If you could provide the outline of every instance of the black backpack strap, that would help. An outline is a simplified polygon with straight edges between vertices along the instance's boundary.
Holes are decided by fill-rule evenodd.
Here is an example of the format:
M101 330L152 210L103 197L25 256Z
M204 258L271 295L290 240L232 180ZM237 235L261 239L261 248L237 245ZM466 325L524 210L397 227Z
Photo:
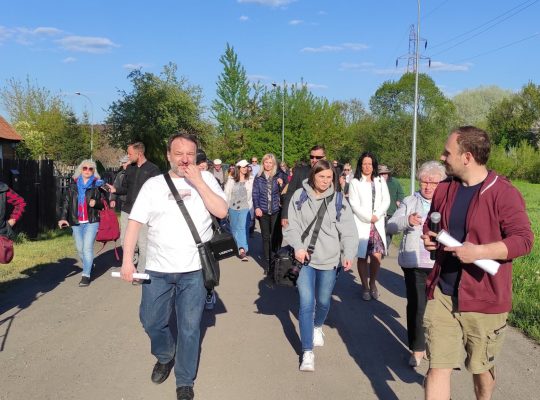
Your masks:
M185 205L171 179L169 173L164 173L163 175L182 213L186 221L197 246L201 245L201 240L197 230L185 206Z
M317 214L316 219L317 221L315 225L313 233L311 237L309 245L307 251L309 255L313 254L316 242L318 238L318 236L324 217L324 215L327 209L327 198L323 199L323 203L320 207Z

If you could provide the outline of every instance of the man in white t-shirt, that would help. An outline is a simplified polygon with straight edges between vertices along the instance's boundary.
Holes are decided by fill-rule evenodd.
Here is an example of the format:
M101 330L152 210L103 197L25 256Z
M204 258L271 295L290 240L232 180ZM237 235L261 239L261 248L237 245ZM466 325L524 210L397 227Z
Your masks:
M132 259L139 230L144 223L149 226L148 235L146 271L150 276L150 281L142 286L140 317L143 326L151 341L151 352L157 359L150 379L157 384L164 382L174 365L178 399L186 400L193 399L193 386L197 368L200 336L200 324L207 292L204 286L198 249L188 226L164 178L160 175L149 179L143 186L130 213L124 246L124 254L121 275L124 280L132 281L135 270ZM196 166L197 142L194 136L182 132L174 135L168 140L167 157L171 167L169 173L190 215L203 242L210 240L213 234L210 213L219 218L224 218L228 212L224 193L215 178L208 171L202 171ZM176 341L168 326L172 309L176 310L177 334Z

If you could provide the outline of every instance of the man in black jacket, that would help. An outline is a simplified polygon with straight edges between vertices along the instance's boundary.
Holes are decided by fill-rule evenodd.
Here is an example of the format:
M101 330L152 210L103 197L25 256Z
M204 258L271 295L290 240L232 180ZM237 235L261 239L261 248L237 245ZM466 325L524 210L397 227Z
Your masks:
M158 167L154 164L146 159L145 154L145 145L141 142L136 142L127 146L127 153L130 163L127 167L125 173L125 177L122 181L121 186L117 187L109 184L107 186L111 193L118 195L125 195L125 200L122 204L121 211L121 243L123 247L126 228L131 210L139 192L145 182L150 178L158 175L161 173ZM144 271L146 260L147 226L146 225L140 230L137 245L139 250L139 254L137 266L140 271Z
M284 197L283 202L281 224L284 229L288 224L288 212L289 204L293 194L297 189L302 188L302 184L303 180L307 179L313 165L318 161L326 158L325 147L318 145L311 147L310 154L310 166L298 167L294 168L292 179L288 185L287 191Z

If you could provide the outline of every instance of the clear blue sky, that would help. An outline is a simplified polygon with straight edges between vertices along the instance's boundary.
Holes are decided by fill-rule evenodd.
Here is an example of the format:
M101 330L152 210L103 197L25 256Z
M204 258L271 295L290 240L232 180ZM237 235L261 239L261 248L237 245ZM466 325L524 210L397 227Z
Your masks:
M209 106L215 95L216 81L222 69L218 60L228 42L233 45L250 78L268 84L274 81L298 82L302 79L310 85L314 93L332 100L357 98L366 103L383 81L398 78L408 61L402 59L395 69L395 59L408 53L409 28L417 20L417 0L380 0L376 1L344 0L228 0L78 1L28 0L8 3L0 15L0 84L4 87L6 79L13 78L24 80L26 76L55 93L63 93L79 115L89 106L85 99L69 94L79 91L90 97L94 105L94 122L104 121L107 107L118 98L118 89L130 90L127 75L132 67L156 73L171 60L178 65L180 73L203 89L205 106ZM505 89L518 90L529 81L540 84L540 0L421 0L421 37L427 39L428 46L423 55L432 57L431 69L423 62L420 71L428 72L447 95L452 96L465 89L486 85L497 85Z

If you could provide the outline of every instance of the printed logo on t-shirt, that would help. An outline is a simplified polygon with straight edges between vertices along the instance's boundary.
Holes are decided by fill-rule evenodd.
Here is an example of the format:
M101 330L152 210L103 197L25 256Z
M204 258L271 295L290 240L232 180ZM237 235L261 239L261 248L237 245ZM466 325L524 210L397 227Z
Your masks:
M178 191L182 200L184 200L189 197L191 197L191 189L181 189ZM168 194L168 199L171 200L175 201L173 194L171 193Z

